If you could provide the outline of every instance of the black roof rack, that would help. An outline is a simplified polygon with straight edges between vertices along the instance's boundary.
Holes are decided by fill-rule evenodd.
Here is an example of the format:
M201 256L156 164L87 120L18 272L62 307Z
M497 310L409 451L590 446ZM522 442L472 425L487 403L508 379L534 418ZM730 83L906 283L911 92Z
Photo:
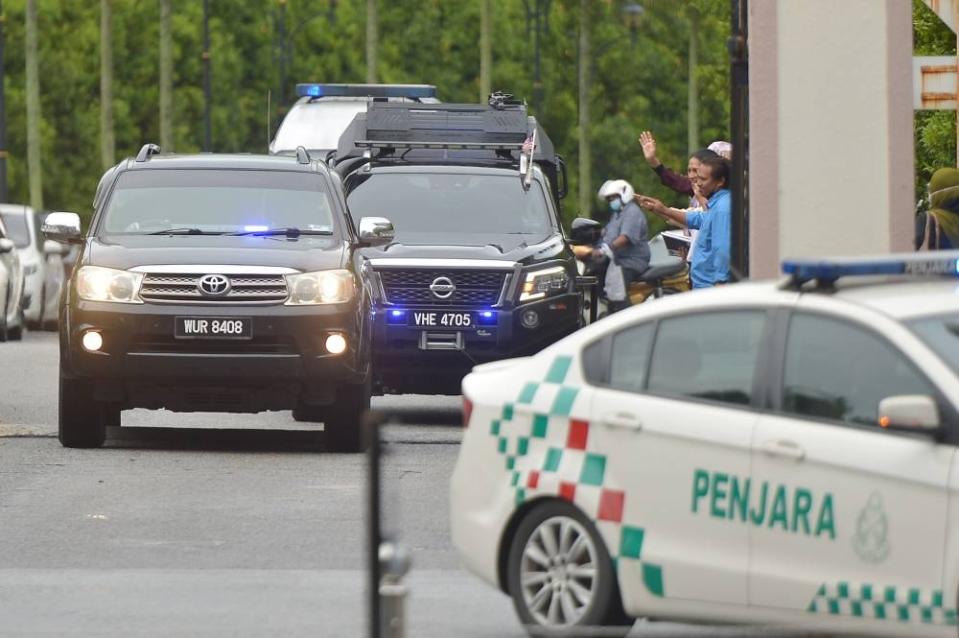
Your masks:
M528 114L526 104L512 99L509 94L491 94L489 104L425 104L386 102L371 102L364 113L359 113L341 136L334 156L326 159L344 176L363 166L391 164L504 165L518 170L525 190L530 187L533 174L532 163L536 163L545 175L557 202L567 194L565 162L555 152L552 141L535 118Z
M523 150L524 144L535 130L537 139L533 160L553 164L557 161L551 140L534 118L528 115L525 104L512 104L493 106L482 104L446 104L424 105L405 103L374 102L369 105L367 112L358 114L341 137L337 154L338 161L363 155L366 150L380 150L370 158L375 162L390 162L399 159L392 151L414 149L477 151L475 159L498 159L516 163L520 160L511 153Z

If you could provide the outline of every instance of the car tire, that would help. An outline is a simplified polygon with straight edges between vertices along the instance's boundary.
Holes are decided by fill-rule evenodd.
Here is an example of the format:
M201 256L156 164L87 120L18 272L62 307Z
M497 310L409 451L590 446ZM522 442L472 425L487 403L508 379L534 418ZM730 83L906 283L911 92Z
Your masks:
M363 451L366 447L362 429L362 420L364 415L370 408L372 390L371 379L367 378L364 383L344 385L338 389L336 400L333 404L323 410L326 446L329 451L347 453L355 453Z
M548 501L532 510L522 519L511 542L507 565L507 588L520 621L535 635L566 636L581 635L591 627L621 628L625 636L633 622L624 612L612 560L595 526L576 507L561 501ZM561 534L566 534L566 543L560 540ZM574 556L570 554L574 547L579 547ZM548 564L541 563L543 557L548 558ZM610 631L616 629L605 629L603 635Z
M8 338L12 341L22 341L25 322L23 314L22 304L18 312L18 325L14 328L8 328Z
M93 398L93 382L66 377L61 372L59 387L59 423L58 437L62 446L73 448L95 448L103 445L105 438L105 423L103 406Z
M296 422L321 422L324 420L323 407L302 405L302 404L294 408L291 414Z
M10 331L7 322L8 307L9 301L7 301L0 316L0 342L6 342L10 336Z

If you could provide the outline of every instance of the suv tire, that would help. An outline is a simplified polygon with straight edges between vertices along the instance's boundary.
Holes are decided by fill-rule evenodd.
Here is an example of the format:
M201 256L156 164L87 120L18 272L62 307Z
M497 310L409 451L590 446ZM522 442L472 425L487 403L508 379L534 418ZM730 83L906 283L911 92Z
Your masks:
M19 318L18 325L14 328L8 328L7 335L10 341L19 341L23 339L24 321L22 305L19 311Z
M9 307L9 300L5 305L0 314L0 342L6 342L9 336L9 329L7 323L7 315Z
M93 399L93 382L66 377L61 372L59 386L59 421L58 438L63 447L80 448L95 448L103 445L105 438L105 427L103 406Z
M371 379L369 376L366 381L360 384L352 384L339 386L335 403L323 410L326 444L327 449L334 452L355 453L363 451L366 447L366 443L362 427L363 415L370 409L371 395Z

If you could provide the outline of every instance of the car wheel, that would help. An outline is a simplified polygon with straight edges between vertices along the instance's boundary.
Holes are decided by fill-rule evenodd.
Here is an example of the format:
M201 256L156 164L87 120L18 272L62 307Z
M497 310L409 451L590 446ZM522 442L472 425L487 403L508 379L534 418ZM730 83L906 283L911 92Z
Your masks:
M350 453L360 452L365 449L362 427L362 416L370 409L371 393L371 380L369 377L364 383L341 386L338 391L335 403L324 410L325 435L328 449L332 451Z
M59 388L59 441L64 447L93 448L102 446L105 439L105 428L104 411L99 403L93 399L93 384L88 381L65 377L61 372Z
M321 422L324 420L323 409L322 407L309 406L303 405L299 405L292 410L292 415L295 421L300 422Z
M7 318L9 301L7 301L0 316L0 342L6 342L9 336L9 331L7 323Z
M22 304L18 311L18 325L14 328L9 328L8 335L10 340L18 341L22 340L25 323Z
M623 635L632 623L624 614L611 558L594 525L572 505L558 501L550 501L534 509L522 520L511 543L507 566L508 591L520 620L535 635L582 635L584 628L600 626L624 627Z

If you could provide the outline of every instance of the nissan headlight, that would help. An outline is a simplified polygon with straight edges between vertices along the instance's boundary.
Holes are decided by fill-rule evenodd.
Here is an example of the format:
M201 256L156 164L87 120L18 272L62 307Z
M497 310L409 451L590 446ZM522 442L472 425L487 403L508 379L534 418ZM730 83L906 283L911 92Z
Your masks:
M350 271L341 269L286 275L289 297L285 305L310 305L344 303L349 302L355 294L355 287L353 275Z
M124 303L144 303L139 298L139 292L144 274L95 266L83 266L78 271L76 283L78 296L81 300Z
M568 287L569 279L564 265L550 268L531 271L526 274L519 301L523 302L542 298L552 293L565 291Z

